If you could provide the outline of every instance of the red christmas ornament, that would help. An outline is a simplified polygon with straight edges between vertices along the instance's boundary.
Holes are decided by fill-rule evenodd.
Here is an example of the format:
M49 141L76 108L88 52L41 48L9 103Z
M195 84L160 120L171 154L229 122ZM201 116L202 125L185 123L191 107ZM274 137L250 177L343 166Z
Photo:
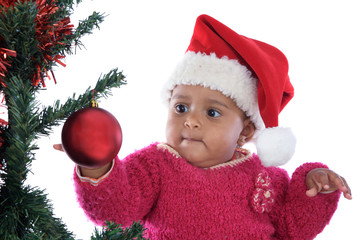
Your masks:
M68 156L77 164L80 166L88 168L98 168L103 166L113 160L120 150L122 142L122 133L120 125L114 116L106 110L96 107L89 107L80 110L72 114L66 121L62 130L62 141L63 147Z

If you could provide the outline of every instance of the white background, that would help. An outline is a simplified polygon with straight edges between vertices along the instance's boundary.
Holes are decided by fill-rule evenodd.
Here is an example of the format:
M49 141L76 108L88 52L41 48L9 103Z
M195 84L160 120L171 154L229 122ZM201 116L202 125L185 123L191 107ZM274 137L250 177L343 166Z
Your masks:
M124 71L128 81L127 85L113 91L113 96L100 102L100 106L113 113L122 126L124 139L119 156L122 157L153 142L164 140L164 129L166 117L166 108L161 103L159 95L162 85L185 52L192 34L195 21L198 15L205 13L214 17L243 35L266 42L279 48L288 58L290 66L289 74L295 89L295 96L280 116L280 126L291 126L298 139L296 154L290 162L284 166L290 174L301 164L308 161L321 161L347 179L353 190L353 201L341 198L338 209L330 224L316 239L360 239L359 229L360 225L359 218L361 213L360 188L357 179L361 158L359 154L361 128L359 124L361 115L359 105L361 101L360 92L361 46L361 13L356 1L309 0L303 1L248 1L243 0L231 1L226 0L220 1L187 0L179 1L154 1L84 0L75 10L71 20L76 26L79 19L83 19L95 11L108 15L98 30L83 39L86 49L77 49L76 55L67 56L65 60L67 67L57 67L55 73L58 84L47 81L47 91L41 91L39 98L43 105L52 105L57 98L63 102L74 93L81 94L89 86L93 87L100 75L116 67ZM46 190L53 204L56 216L61 218L79 239L89 239L94 229L94 225L86 219L75 198L72 177L74 165L65 154L52 149L53 143L60 143L61 125L48 137L43 137L38 141L39 149L32 167L33 175L29 175L29 183Z

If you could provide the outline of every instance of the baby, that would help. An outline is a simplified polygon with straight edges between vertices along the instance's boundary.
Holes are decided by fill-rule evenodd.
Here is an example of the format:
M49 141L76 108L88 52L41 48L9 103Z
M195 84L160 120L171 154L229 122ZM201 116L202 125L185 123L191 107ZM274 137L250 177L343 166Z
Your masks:
M127 225L140 220L145 224L149 239L313 239L327 225L336 209L341 191L347 199L351 199L351 191L344 179L321 163L307 163L298 167L290 179L285 170L275 167L289 161L294 151L294 138L288 129L278 127L278 115L293 96L293 88L289 80L287 59L279 50L265 43L239 35L218 21L206 15L200 15L197 20L191 42L184 57L165 86L164 96L169 106L166 134L166 143L155 143L126 157L122 160L116 159L106 166L96 169L77 167L74 176L77 195L81 206L89 218L97 224L104 224L105 220ZM257 156L242 148L245 143L257 139ZM55 149L62 150L61 145L54 145Z

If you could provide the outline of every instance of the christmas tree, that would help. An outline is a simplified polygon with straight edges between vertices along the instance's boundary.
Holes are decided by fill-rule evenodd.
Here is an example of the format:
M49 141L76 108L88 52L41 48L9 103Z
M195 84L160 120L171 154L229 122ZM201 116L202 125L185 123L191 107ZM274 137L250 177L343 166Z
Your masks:
M71 24L69 16L73 13L73 4L79 4L80 0L16 0L0 0L0 92L1 112L5 112L0 119L0 235L2 239L74 239L73 233L69 232L61 219L54 217L51 204L43 190L24 184L32 162L35 158L34 151L38 149L36 141L40 136L50 135L52 127L60 125L66 118L79 109L89 105L90 100L108 96L113 88L127 83L121 71L114 69L99 78L95 87L86 89L84 93L77 96L75 94L62 104L57 99L52 106L41 107L35 96L45 87L47 78L56 81L53 71L53 67L58 65L65 66L62 60L66 54L72 54L75 49L82 46L81 38L85 35L91 33L94 28L98 28L105 16L95 12L86 19L80 22L76 28ZM131 228L124 230L118 225L111 223L107 223L107 227L100 233L96 231L93 239L142 239L142 226L138 223Z

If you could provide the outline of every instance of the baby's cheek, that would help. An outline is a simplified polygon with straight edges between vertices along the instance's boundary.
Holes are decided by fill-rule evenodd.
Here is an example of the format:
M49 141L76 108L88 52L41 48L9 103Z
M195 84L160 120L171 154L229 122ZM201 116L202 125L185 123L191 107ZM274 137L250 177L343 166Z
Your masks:
M213 145L214 155L218 155L218 158L223 159L223 162L226 162L230 160L234 154L234 153L236 146L236 142L232 141L229 140L231 139L224 139L216 138Z

